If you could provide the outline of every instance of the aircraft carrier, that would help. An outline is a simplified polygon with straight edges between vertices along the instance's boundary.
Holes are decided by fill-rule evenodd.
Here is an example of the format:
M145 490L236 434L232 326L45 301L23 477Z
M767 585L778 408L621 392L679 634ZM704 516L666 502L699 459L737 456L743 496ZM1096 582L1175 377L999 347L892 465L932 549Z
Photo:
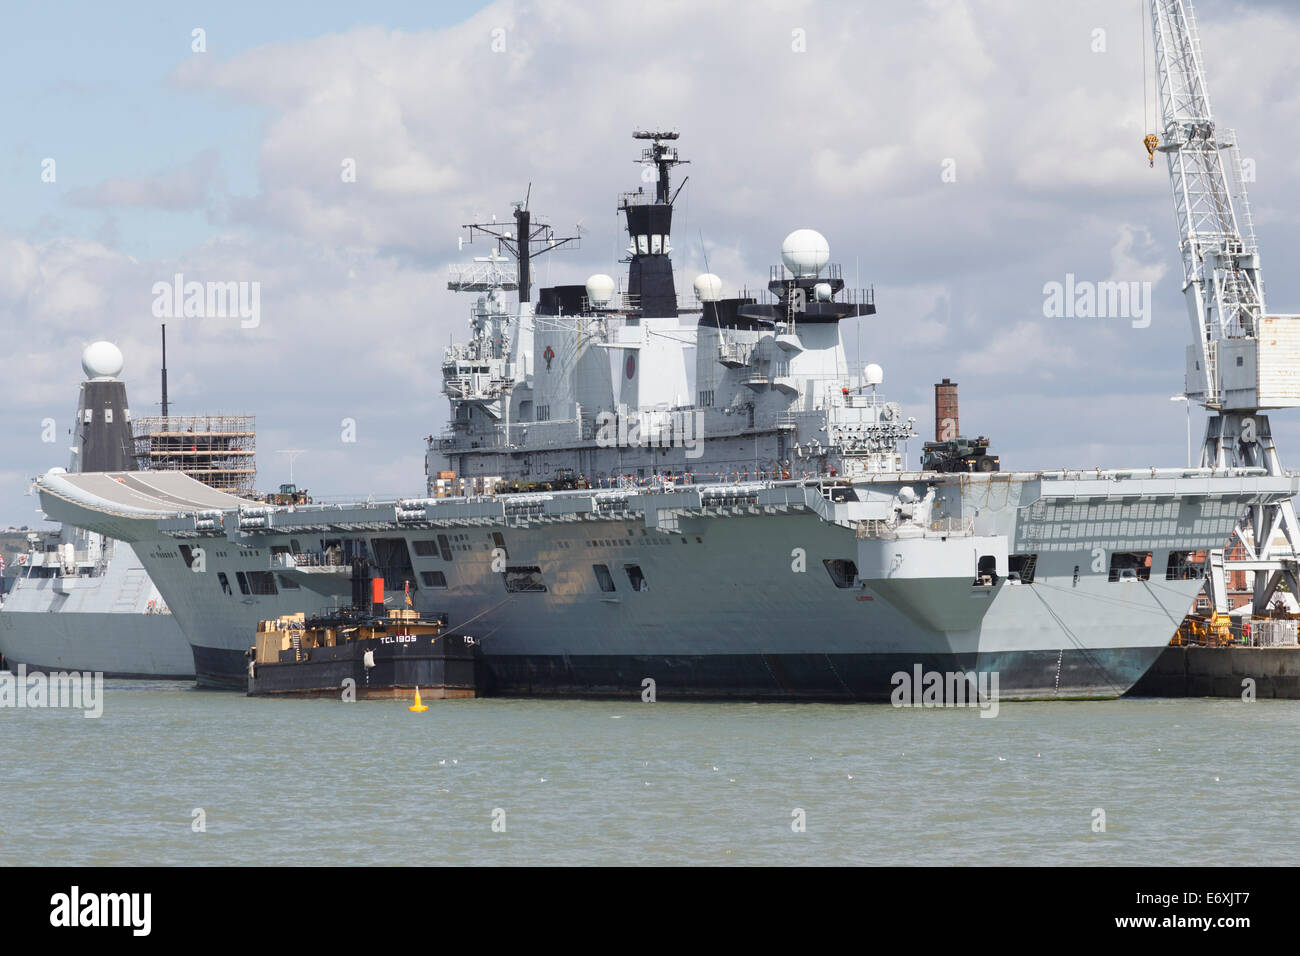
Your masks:
M1138 680L1167 644L1204 582L1188 569L1208 550L1221 548L1247 509L1277 506L1297 493L1297 478L1258 466L1051 471L994 470L942 471L908 468L902 449L916 429L884 395L880 367L849 368L840 322L876 313L872 290L848 288L821 234L798 228L787 237L765 287L728 296L714 274L698 276L691 297L678 296L671 260L672 168L680 162L676 132L637 132L650 189L627 193L619 202L629 236L624 283L603 274L531 293L531 261L566 244L521 201L508 221L467 226L488 253L451 272L449 287L472 295L469 341L447 348L441 369L451 411L448 431L427 440L427 488L407 500L346 506L270 507L218 492L176 473L46 473L37 484L48 515L131 543L191 643L199 683L243 688L257 622L299 612L319 613L347 599L351 561L368 559L395 593L409 587L415 607L480 640L485 693L631 696L653 686L657 698L888 700L899 671L995 672L1003 699L1116 697Z

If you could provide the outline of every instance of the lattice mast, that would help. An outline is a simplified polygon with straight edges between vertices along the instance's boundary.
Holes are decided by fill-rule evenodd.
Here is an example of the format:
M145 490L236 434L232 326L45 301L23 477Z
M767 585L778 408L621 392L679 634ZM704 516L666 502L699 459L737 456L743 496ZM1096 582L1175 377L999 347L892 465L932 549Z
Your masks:
M1179 233L1185 293L1195 341L1200 354L1200 381L1188 381L1188 396L1212 410L1256 410L1256 402L1248 409L1225 394L1216 344L1225 339L1256 339L1264 309L1264 296L1258 251L1234 131L1215 128L1194 12L1187 0L1151 0L1161 127L1159 150L1166 155Z
M1178 228L1185 294L1194 338L1187 357L1186 396L1209 410L1200 464L1210 468L1259 467L1274 475L1283 473L1264 409L1300 406L1300 316L1267 314L1259 255L1235 132L1215 127L1197 26L1190 0L1150 0L1160 118L1160 137L1147 136L1148 152L1162 151L1167 161ZM1251 560L1240 568L1254 574L1254 607L1260 613L1282 577L1297 587L1295 558L1300 532L1291 502L1276 506L1253 506L1247 518L1250 540L1237 530ZM1219 613L1228 611L1220 581L1211 580L1211 596ZM1290 543L1291 556L1273 557L1273 541L1281 535Z

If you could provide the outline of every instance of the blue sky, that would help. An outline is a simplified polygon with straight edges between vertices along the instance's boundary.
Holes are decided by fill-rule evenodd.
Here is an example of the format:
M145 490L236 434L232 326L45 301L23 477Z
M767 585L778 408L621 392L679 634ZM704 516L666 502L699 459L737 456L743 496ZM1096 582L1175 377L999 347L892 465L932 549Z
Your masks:
M178 87L169 79L180 63L193 57L193 29L202 28L208 57L226 58L259 46L294 41L376 23L400 30L431 30L458 23L487 4L480 2L354 4L345 2L251 3L240 2L118 5L89 2L21 5L9 8L0 42L0 80L6 93L6 143L0 189L7 229L36 238L62 234L97 235L111 229L124 250L137 257L157 256L202 241L213 229L209 209L159 212L137 208L106 210L76 204L75 193L109 179L172 169L209 150L217 151L215 172L233 194L252 195L258 190L257 149L267 110ZM32 175L46 157L56 158L57 182L40 189L31 189Z
M157 321L150 313L152 283L172 277L260 282L264 320L256 330L211 320L168 324L171 391L177 413L242 412L258 417L259 486L288 480L283 448L306 448L294 476L318 496L413 494L423 489L422 437L442 430L448 406L438 387L442 348L464 336L469 302L444 288L461 222L507 211L531 181L534 208L564 231L582 222L582 247L549 257L539 282L580 282L593 271L622 275L616 194L637 184L633 127L676 126L691 179L682 195L673 242L681 289L708 263L729 289L762 284L786 233L805 226L823 231L845 272L875 286L879 316L843 329L850 353L885 366L883 393L927 426L934 382L947 375L961 383L963 430L990 435L1008 468L1179 464L1184 458L1184 408L1168 399L1182 390L1183 351L1189 339L1166 172L1146 168L1138 4L1132 0L975 0L971 2L590 2L500 0L484 3L30 5L7 10L0 59L7 108L0 141L0 324L10 348L0 354L7 403L0 417L0 524L32 522L35 502L23 496L30 477L67 461L66 442L41 443L42 421L70 422L85 343L108 337L125 351L128 392L137 415L157 408ZM1271 311L1300 312L1300 271L1291 266L1300 236L1293 200L1300 177L1300 9L1204 0L1197 7L1215 111L1259 169L1251 191ZM1045 318L1042 287L1067 276L1153 283L1153 324ZM1273 416L1285 461L1300 435L1290 412ZM352 158L361 174L354 185L340 183L340 161ZM339 442L342 419L357 421L357 443ZM57 182L41 183L43 158L56 159ZM205 29L206 53L191 51L193 28ZM958 178L940 179L950 159Z

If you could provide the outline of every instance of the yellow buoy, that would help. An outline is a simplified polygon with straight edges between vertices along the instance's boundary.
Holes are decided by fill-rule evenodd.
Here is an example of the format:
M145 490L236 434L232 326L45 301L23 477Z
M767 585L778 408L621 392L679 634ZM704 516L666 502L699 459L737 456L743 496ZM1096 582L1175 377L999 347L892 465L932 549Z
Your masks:
M414 702L408 709L413 712L424 712L428 710L428 706L423 704L421 698L418 687L416 687Z

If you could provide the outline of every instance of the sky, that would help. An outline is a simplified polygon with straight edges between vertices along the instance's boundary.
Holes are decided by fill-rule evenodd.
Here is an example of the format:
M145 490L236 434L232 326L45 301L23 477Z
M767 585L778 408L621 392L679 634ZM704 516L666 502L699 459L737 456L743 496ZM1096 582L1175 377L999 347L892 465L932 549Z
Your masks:
M102 338L119 345L133 414L158 413L160 355L155 283L185 281L257 283L259 323L217 317L168 319L169 396L173 414L242 413L256 416L260 488L289 480L289 449L298 449L293 478L319 499L422 494L424 435L441 433L449 414L438 371L445 346L466 337L471 299L446 290L447 265L461 261L460 224L508 214L531 183L531 208L582 244L539 261L537 284L580 283L593 272L624 273L617 195L640 184L634 128L677 128L689 178L678 202L673 245L680 290L708 265L729 290L763 285L787 232L806 227L822 231L850 283L874 286L878 315L842 326L850 361L884 366L882 393L918 419L911 461L932 429L933 383L946 376L960 383L962 432L989 436L1006 469L1174 466L1185 459L1184 348L1191 342L1167 171L1149 168L1141 140L1155 125L1154 92L1138 0L921 2L394 3L46 4L8 10L0 42L0 80L7 95L0 151L0 373L0 526L39 522L31 477L66 464L83 346ZM1205 0L1196 4L1212 102L1220 127L1233 127L1256 176L1249 190L1270 312L1300 312L1300 276L1287 264L1300 242L1292 201L1300 172L1300 7ZM1072 281L1150 284L1147 317L1059 317L1045 313L1046 286ZM1300 442L1296 412L1272 414L1283 462ZM1202 412L1192 409L1192 444L1200 440Z

